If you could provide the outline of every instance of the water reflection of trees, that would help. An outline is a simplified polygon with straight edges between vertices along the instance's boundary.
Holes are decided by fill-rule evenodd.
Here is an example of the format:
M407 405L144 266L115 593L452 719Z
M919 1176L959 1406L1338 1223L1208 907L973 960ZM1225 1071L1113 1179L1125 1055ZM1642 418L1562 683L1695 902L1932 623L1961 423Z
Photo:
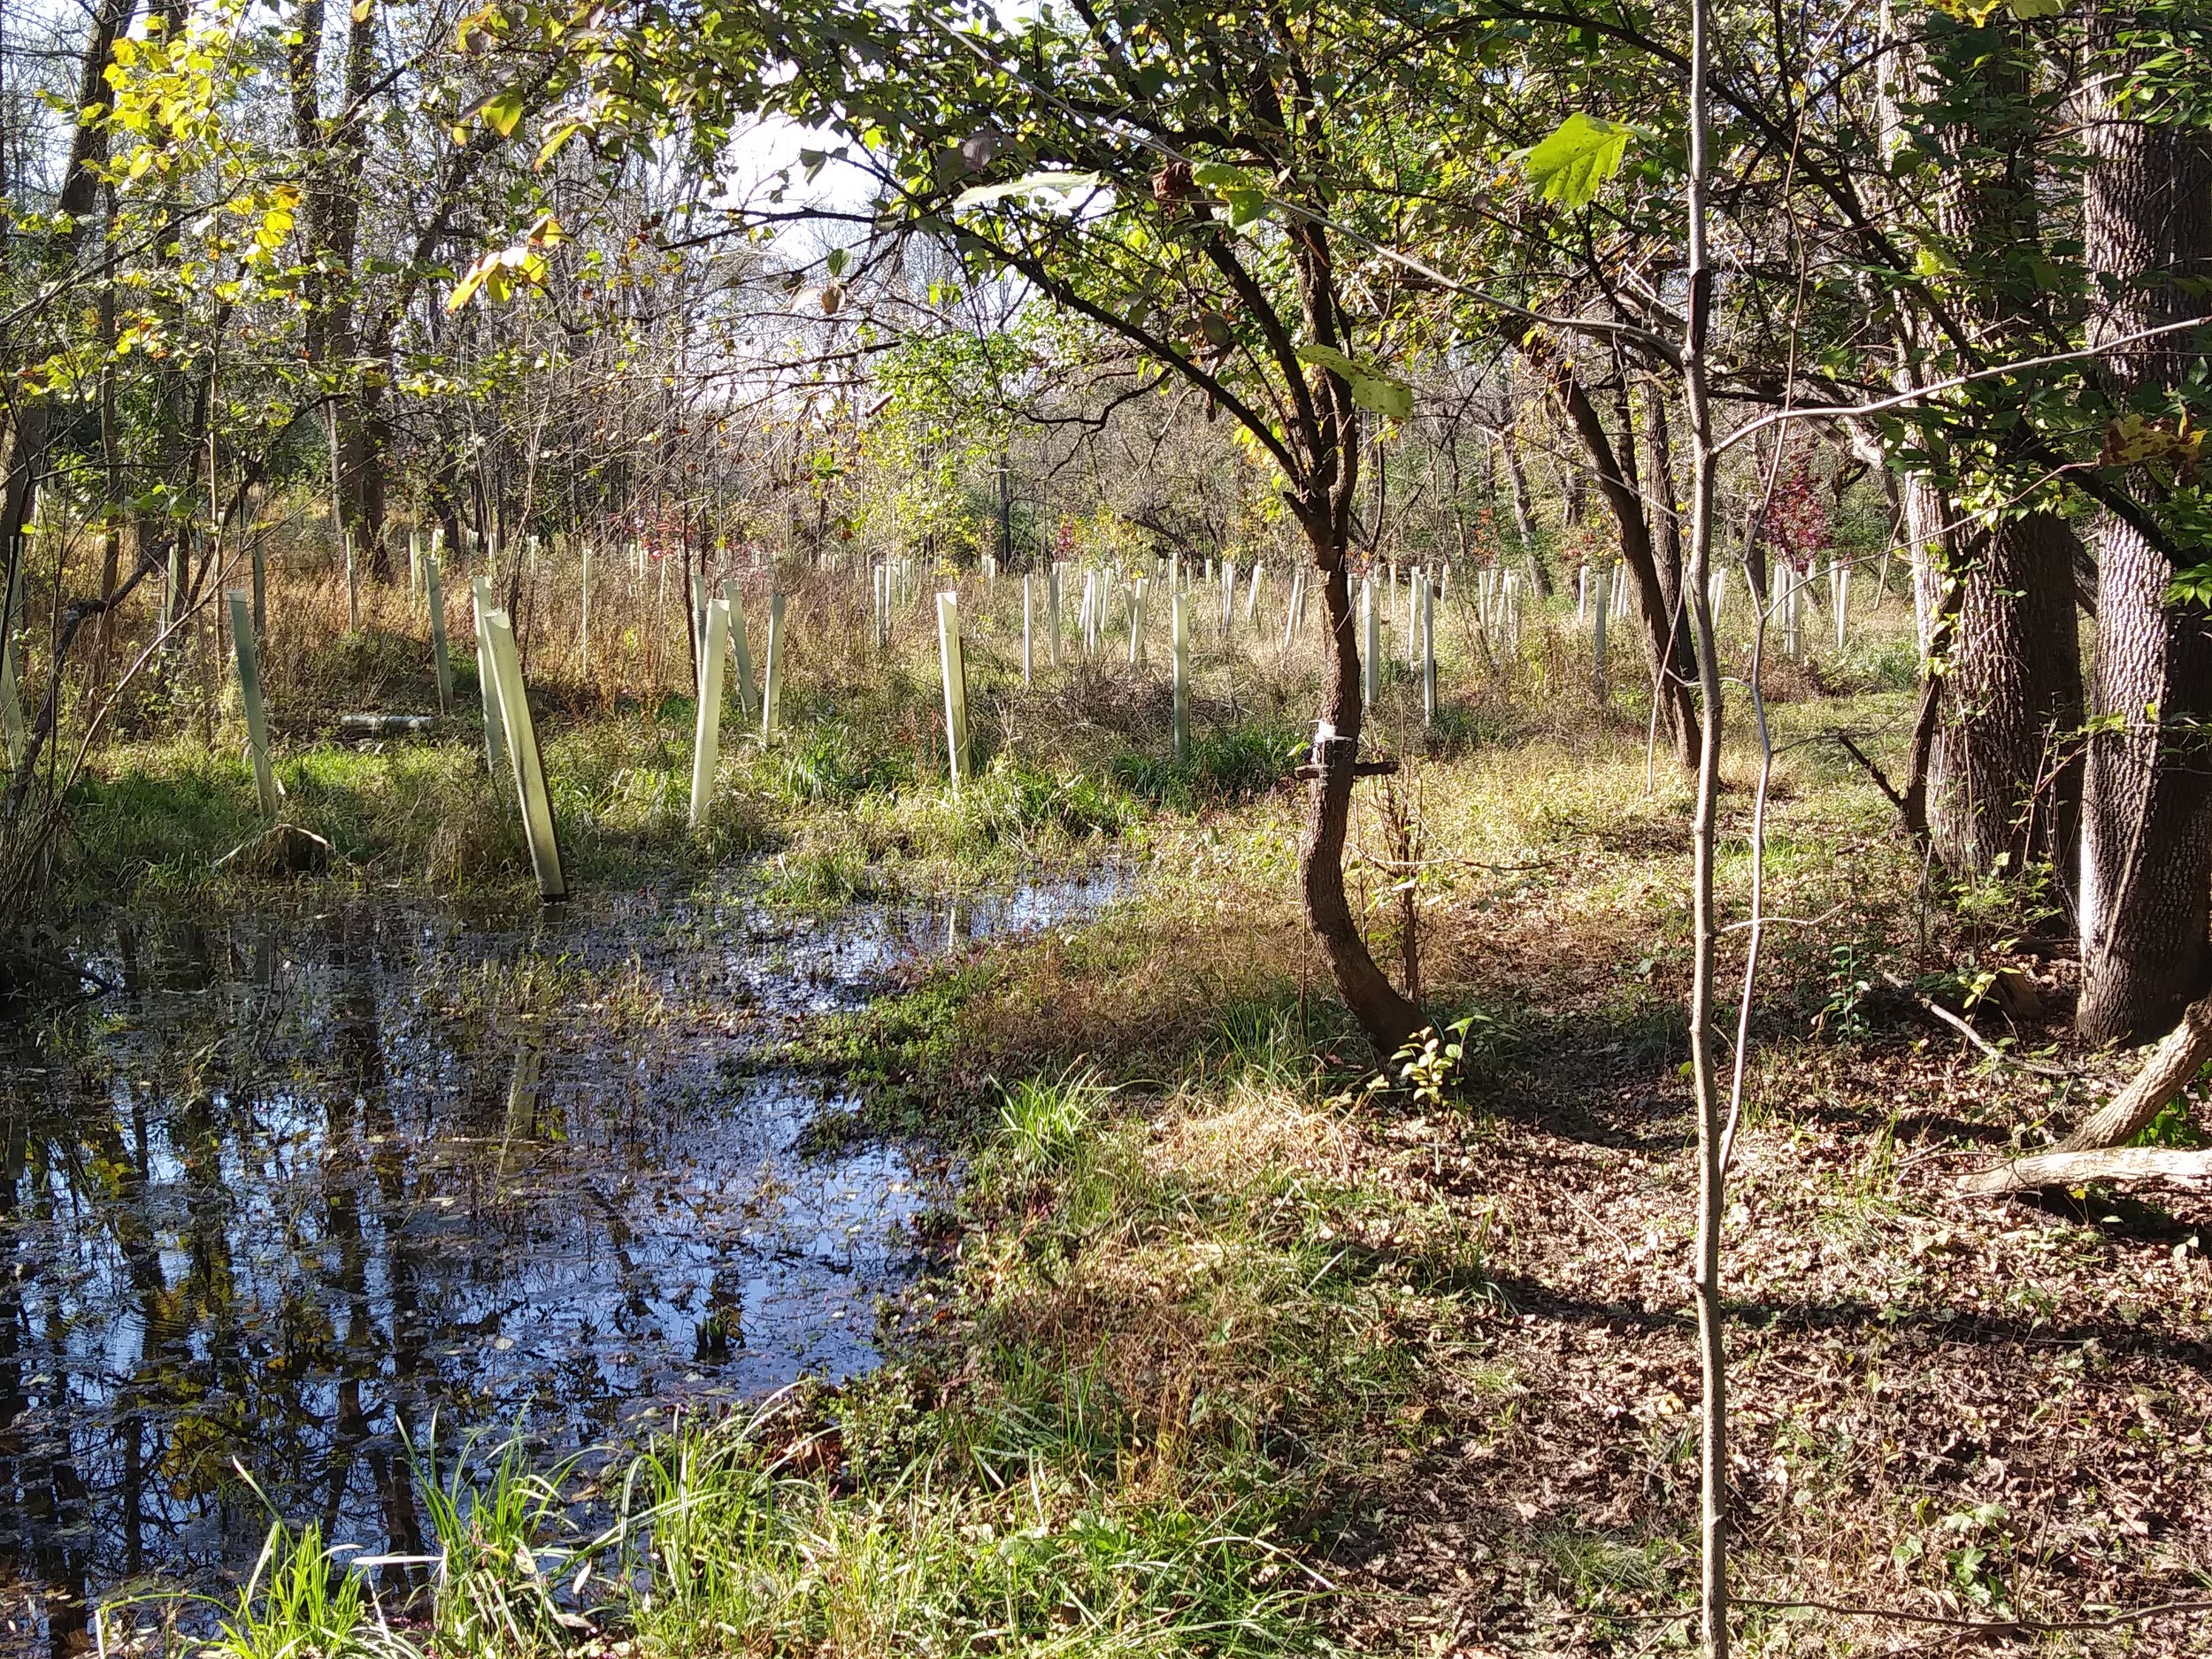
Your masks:
M14 1257L0 1285L0 1489L22 1575L63 1594L46 1610L49 1636L65 1646L83 1624L65 1596L148 1570L234 1565L257 1548L266 1517L231 1468L234 1456L291 1512L410 1555L422 1546L406 1448L438 1408L469 1416L534 1403L502 1383L456 1331L492 1339L518 1268L565 1226L560 1193L535 1187L538 1149L570 1133L538 1085L542 1056L534 1029L518 1055L471 1042L422 992L434 957L411 941L416 920L357 911L331 916L308 934L244 919L226 932L188 922L115 941L124 995L53 1033L12 1070L0 1221Z
M368 902L329 914L119 928L95 965L124 989L1 1051L5 1162L0 1202L0 1572L41 1587L46 1631L59 1650L83 1635L82 1593L150 1572L189 1577L250 1564L268 1518L232 1459L292 1518L321 1518L327 1536L406 1556L424 1543L408 1444L522 1425L555 1453L608 1437L639 1396L709 1377L733 1390L774 1386L800 1366L865 1360L867 1273L887 1272L894 1154L863 1150L809 1179L783 1159L808 1101L768 1078L736 1085L715 1071L725 1047L684 1020L610 1022L603 1002L634 974L634 931L569 941L472 933L442 913ZM778 979L764 942L745 961L706 959L714 928L689 926L654 972L656 985ZM875 936L825 938L829 957L882 961L904 935L942 931L926 918L884 918ZM795 997L819 997L820 977L788 973Z

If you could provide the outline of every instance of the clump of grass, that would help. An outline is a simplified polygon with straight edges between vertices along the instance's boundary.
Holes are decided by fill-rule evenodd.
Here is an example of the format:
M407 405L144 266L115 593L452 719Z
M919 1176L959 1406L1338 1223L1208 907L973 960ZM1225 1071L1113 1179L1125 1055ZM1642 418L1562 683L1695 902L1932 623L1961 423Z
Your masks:
M273 1523L255 1566L232 1609L222 1617L217 1634L204 1651L213 1659L343 1659L398 1644L376 1640L380 1630L370 1623L364 1585L324 1543L319 1526L312 1524L295 1532L280 1521Z
M476 1439L465 1441L449 1467L441 1470L434 1425L413 1462L416 1482L441 1557L431 1599L430 1646L440 1654L530 1655L565 1646L565 1632L585 1622L560 1607L555 1583L540 1559L544 1555L561 1563L570 1552L547 1550L547 1544L565 1529L564 1470L538 1472L518 1435L502 1446L484 1483L471 1481L467 1471Z
M1072 1062L1055 1074L1025 1078L996 1086L1000 1102L998 1148L1018 1170L1032 1171L1053 1169L1066 1160L1115 1091L1106 1084L1094 1065Z

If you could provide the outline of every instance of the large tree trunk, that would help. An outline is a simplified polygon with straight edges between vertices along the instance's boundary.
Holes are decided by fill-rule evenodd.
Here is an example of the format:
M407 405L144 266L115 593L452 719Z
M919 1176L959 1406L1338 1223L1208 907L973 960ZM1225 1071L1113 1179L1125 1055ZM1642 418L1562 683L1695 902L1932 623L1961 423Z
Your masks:
M1929 780L1929 826L1936 853L1956 876L2021 875L2035 862L2055 867L2065 884L2077 863L2080 767L2069 751L2084 708L2071 575L2075 537L2053 513L2002 522L1977 535L1943 534L1943 522L1965 518L1965 510L1928 480L1915 480L1909 503L1921 522L1921 546L1939 551L1941 570L1916 566L1925 631L1941 588L1955 581L1957 617L1947 660L1930 664L1942 697ZM1976 276L1959 302L1979 338L1998 354L2053 337L2043 292L2024 264L2040 244L2036 153L2045 136L2045 114L2031 95L2035 48L2016 22L2001 11L1981 26L1938 13L1926 18L1920 43L1901 60L1944 114L1933 134L1944 155L1946 186L1935 203L1936 234L1950 260Z
M2056 515L2039 514L1997 526L1959 573L1958 617L1947 660L1940 665L1941 712L1928 781L1929 826L1936 853L1954 876L2000 873L2015 878L2034 864L2048 864L2064 878L2074 869L2079 833L2079 760L2071 751L2081 720L2083 692L2070 571L2075 537Z
M2089 748L2080 907L2085 980L2077 1026L2091 1041L2147 1039L2170 1028L2206 983L2208 899L2212 899L2212 751L2201 734L2212 715L2212 641L2202 606L2166 603L2173 571L2138 530L2108 514L2100 529L2095 722ZM2197 288L2212 267L2212 149L2192 129L2128 120L2110 102L2131 66L2114 42L2124 19L2105 8L2092 27L2104 90L2086 125L2091 163L2084 220L2089 266L2117 284L2116 296L2092 319L2092 340L2108 341L2202 312ZM2108 387L2119 396L2176 388L2204 358L2195 342L2174 336L2101 359Z

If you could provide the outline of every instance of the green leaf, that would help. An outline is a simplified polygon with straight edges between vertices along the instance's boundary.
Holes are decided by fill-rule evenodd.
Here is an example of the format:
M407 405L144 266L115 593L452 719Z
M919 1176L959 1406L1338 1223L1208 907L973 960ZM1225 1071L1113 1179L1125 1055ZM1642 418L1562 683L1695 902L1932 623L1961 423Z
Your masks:
M523 95L519 86L511 86L494 94L479 109L478 115L503 137L511 135L518 123L523 111Z
M2011 0L2009 8L2016 19L2024 21L2062 16L2066 10L2066 0Z
M1601 186L1619 171L1632 128L1574 111L1548 137L1519 156L1522 169L1544 198L1572 208L1581 208L1594 200Z
M973 187L962 192L953 202L954 208L975 207L1015 196L1046 190L1066 194L1101 184L1101 177L1096 173L1035 173L1010 181Z
M1296 355L1300 360L1325 369L1342 378L1350 388L1354 403L1359 407L1392 419L1404 419L1412 413L1413 396L1411 386L1336 349L1318 344L1310 344L1299 347Z

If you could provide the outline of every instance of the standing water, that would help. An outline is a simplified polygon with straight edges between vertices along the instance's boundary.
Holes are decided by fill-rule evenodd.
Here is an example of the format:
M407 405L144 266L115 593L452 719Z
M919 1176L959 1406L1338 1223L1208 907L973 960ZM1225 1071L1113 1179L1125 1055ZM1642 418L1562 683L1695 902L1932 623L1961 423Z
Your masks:
M549 1459L608 1443L681 1402L755 1397L805 1373L835 1379L872 1364L879 1301L916 1266L908 1225L942 1183L926 1148L866 1143L807 1156L802 1137L818 1113L851 1104L823 1084L762 1064L764 1047L788 1017L856 1005L900 963L987 933L1047 926L1087 912L1111 891L1110 877L949 907L862 910L821 924L642 893L558 908L518 930L389 896L118 925L79 941L77 958L112 988L73 1010L0 1037L5 1163L0 1203L0 1601L8 1647L81 1642L87 1601L142 1578L210 1585L250 1566L270 1518L239 1470L284 1514L374 1553L418 1554L425 1539L408 1448L473 1430L523 1434Z

